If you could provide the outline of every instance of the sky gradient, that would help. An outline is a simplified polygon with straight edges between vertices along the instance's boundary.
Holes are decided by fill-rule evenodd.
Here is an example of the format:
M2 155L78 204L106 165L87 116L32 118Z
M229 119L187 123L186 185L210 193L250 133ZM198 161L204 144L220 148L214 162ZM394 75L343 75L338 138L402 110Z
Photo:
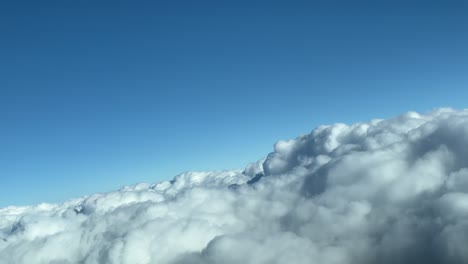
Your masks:
M317 125L338 122L352 122L386 117L412 110L425 112L435 107L465 108L468 94L468 6L462 1L420 1L409 4L402 1L355 1L226 1L90 1L16 1L0 4L0 182L0 206L53 202L96 192L112 190L126 184L166 180L183 171L243 168L247 163L261 158L271 151L273 142L307 133Z

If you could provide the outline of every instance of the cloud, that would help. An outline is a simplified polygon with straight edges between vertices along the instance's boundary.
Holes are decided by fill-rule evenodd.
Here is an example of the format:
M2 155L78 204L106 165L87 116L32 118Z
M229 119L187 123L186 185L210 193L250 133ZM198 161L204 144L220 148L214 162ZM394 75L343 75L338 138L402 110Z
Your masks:
M309 134L290 140L276 142L273 151L266 158L248 165L244 171L192 172L182 174L169 181L156 184L138 184L115 191L72 200L59 204L43 204L27 207L9 207L0 209L0 263L163 263L171 264L202 263L206 264L317 263L331 264L416 263L468 263L468 223L468 110L439 109L425 115L412 112L394 118L350 125L338 124L318 127Z

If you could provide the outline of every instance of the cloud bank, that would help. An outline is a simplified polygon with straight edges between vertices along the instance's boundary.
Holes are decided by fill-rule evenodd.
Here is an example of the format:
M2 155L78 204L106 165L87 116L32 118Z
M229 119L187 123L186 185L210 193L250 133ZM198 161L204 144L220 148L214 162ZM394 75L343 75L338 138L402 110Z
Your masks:
M266 158L251 164L244 171L190 172L176 176L174 180L155 184L139 184L125 187L117 191L97 194L59 204L43 204L27 207L9 207L0 209L0 263L94 263L229 264L250 264L319 263L323 264L468 263L468 132L468 111L440 109L425 115L412 112L390 119L350 125L338 124L318 127L309 134L291 140L276 142L273 151Z

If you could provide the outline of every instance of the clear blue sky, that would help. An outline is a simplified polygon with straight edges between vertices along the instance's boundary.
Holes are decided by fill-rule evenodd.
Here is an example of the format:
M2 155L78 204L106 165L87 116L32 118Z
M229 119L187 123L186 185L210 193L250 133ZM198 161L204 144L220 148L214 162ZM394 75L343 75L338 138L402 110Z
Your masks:
M302 135L322 123L362 121L377 117L387 117L409 110L426 111L439 106L466 107L468 92L468 6L461 1L367 1L82 1L60 0L53 1L3 1L0 6L0 206L53 202L96 192L115 189L125 184L166 180L182 171L241 168L267 154L275 141Z

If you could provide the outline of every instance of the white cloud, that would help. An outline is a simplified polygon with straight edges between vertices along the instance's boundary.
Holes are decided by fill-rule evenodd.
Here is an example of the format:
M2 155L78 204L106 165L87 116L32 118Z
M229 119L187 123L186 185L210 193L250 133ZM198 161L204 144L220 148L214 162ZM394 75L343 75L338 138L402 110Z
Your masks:
M9 207L0 209L0 263L132 263L184 264L189 263L241 263L245 264L306 263L341 264L358 263L464 263L468 262L468 156L468 110L460 111L441 109L425 115L411 112L388 120L377 120L351 125L339 124L319 127L309 134L290 140L276 143L274 149L266 158L251 164L243 171L191 172L176 176L173 181L154 184L140 184L124 187L120 190L68 201L62 204L44 204L28 207Z

